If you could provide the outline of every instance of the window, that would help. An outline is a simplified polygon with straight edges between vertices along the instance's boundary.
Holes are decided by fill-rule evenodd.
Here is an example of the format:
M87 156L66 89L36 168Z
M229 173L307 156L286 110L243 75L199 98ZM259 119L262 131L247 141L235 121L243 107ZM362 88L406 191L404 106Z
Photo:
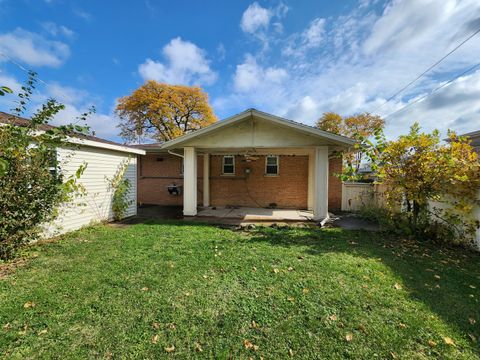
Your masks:
M227 156L223 156L223 174L226 175L234 175L235 173L235 159L233 155L229 155Z
M275 155L269 155L267 156L266 157L266 175L278 175L279 171L279 157Z

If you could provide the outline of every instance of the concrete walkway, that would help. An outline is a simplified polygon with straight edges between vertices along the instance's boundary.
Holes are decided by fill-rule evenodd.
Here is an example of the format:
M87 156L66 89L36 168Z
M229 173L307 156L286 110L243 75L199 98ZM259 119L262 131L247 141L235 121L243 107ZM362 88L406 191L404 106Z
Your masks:
M210 217L230 219L241 219L247 221L309 221L313 220L313 212L311 211L290 209L275 209L261 208L239 207L217 207L213 208L206 208L198 211L197 217Z

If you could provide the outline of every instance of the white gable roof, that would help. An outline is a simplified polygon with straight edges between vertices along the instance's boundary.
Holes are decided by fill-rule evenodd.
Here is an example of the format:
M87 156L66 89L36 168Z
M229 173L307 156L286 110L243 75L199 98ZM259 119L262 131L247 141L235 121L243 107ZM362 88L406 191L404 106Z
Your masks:
M259 111L255 109L250 109L241 113L198 130L184 135L164 143L160 148L165 149L173 149L188 146L208 148L233 147L280 147L329 145L334 146L349 147L355 144L354 140L290 120Z

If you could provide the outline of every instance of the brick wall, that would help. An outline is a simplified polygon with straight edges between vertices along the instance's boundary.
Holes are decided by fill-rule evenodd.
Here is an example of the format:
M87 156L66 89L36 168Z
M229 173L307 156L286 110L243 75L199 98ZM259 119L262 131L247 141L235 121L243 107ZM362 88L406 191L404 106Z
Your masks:
M183 186L183 176L181 173L181 166L182 162L180 157L168 154L149 154L139 157L138 166L138 183L137 192L138 202L142 204L175 205L183 205L183 195L170 195L167 190L167 186L173 184ZM203 157L199 155L197 159L198 165L198 190L197 199L199 204L202 204L203 186Z
M280 156L278 176L265 176L265 157L260 155L258 160L247 162L243 156L235 156L235 176L222 175L222 156L211 155L210 160L210 205L215 206L233 205L255 207L265 207L272 203L276 203L278 207L306 209L308 192L308 156ZM138 202L146 204L173 205L183 205L183 196L170 195L167 190L167 186L173 183L183 186L183 176L181 172L181 158L167 154L148 154L144 156L140 156L138 164ZM329 170L329 209L334 211L341 209L341 181L331 173L341 172L341 158L330 159ZM198 156L198 203L202 205L203 185L203 156ZM250 174L246 176L245 169L250 168Z
M243 156L235 156L235 164L236 172L235 176L221 175L222 156L211 156L211 174L210 184L211 188L210 201L212 206L233 205L255 207L265 207L272 203L281 208L296 208L305 209L307 205L308 177L308 156L280 156L279 163L279 176L265 176L265 156L259 156L258 160L247 162ZM250 168L250 174L246 175L245 169Z

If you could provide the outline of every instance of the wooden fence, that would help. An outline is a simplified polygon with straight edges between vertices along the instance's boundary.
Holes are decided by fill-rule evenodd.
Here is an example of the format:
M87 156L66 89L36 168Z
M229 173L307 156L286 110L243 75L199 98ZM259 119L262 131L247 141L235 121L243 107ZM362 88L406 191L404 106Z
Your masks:
M342 202L341 211L359 211L361 208L371 206L383 207L385 204L384 185L380 184L364 183L343 183L342 188Z

